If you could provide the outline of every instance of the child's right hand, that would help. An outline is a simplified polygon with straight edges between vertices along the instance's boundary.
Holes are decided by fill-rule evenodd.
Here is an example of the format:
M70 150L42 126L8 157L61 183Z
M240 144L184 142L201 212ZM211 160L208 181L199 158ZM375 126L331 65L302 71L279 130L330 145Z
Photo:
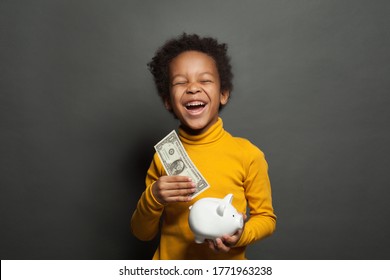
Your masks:
M154 196L161 204L165 205L169 203L176 202L186 202L191 200L190 194L194 193L196 189L195 184L189 177L185 176L162 176L153 184L152 188L152 192Z

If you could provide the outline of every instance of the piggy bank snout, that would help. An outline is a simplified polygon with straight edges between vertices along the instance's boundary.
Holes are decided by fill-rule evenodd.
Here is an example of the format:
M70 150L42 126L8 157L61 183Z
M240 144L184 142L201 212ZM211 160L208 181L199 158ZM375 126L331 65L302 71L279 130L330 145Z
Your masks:
M237 214L234 215L236 222L239 228L242 228L244 223L243 218L243 216L242 215L237 213Z

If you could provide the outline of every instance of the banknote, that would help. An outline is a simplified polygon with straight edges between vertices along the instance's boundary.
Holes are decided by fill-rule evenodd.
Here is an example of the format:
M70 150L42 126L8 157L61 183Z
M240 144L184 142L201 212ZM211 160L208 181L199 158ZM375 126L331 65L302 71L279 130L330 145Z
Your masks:
M196 190L191 196L192 198L195 197L209 187L208 183L199 171L195 166L189 157L182 144L175 130L170 133L154 146L155 149L163 165L165 170L168 175L174 175L187 176L191 178L196 185Z

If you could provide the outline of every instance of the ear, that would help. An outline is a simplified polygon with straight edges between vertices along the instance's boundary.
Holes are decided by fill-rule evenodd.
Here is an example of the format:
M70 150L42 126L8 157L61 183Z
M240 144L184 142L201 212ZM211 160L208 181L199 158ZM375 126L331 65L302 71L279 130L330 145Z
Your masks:
M233 194L229 193L231 194L226 195L223 199L223 204L224 202L227 206L227 204L231 204L233 198Z
M172 110L171 102L169 97L164 97L164 104L165 108L169 111L173 111Z
M216 211L219 216L223 216L225 210L228 204L231 204L233 196L232 194L228 194L222 199L218 206Z
M230 91L226 90L224 91L222 91L220 95L220 103L222 106L227 104L228 101L230 96Z
M216 211L219 216L223 216L224 212L226 208L226 204L221 201L221 202L218 206L216 210Z

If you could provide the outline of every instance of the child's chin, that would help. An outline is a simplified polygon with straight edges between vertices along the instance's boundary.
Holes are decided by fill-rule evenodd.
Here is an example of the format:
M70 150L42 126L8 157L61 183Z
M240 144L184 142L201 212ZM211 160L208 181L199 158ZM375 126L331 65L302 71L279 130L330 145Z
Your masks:
M186 126L188 130L196 132L200 132L204 130L205 128L205 126Z
M188 122L183 126L190 132L194 134L199 134L204 132L208 128L207 123L203 122L196 122L198 123L192 122Z

